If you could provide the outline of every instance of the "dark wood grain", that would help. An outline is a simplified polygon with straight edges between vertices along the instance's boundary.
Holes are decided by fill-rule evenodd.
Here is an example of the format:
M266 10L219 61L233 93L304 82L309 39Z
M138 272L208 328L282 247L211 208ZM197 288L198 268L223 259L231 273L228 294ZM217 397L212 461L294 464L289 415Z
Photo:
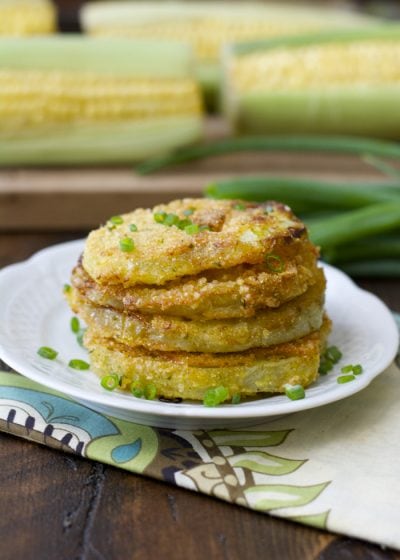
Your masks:
M400 560L400 554L368 543L341 537L254 512L165 484L81 459L4 434L0 434L0 560L145 560L150 559L196 560L211 559L232 560L253 559L286 560ZM45 246L83 236L85 232L73 234L47 233L0 235L0 267L23 259ZM398 281L374 281L365 279L359 284L378 295L392 308L400 312L400 297Z

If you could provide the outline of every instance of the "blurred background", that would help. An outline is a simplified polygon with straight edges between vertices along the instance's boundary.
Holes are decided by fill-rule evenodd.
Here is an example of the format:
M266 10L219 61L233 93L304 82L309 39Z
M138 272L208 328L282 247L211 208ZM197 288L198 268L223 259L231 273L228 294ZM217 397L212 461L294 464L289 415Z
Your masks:
M400 276L400 0L333 0L301 2L104 1L60 0L0 0L0 231L53 231L84 232L106 221L109 216L187 196L209 196L255 200L278 199L290 205L309 226L326 259L356 275ZM377 224L366 231L365 223Z
M332 5L345 9L361 11L389 19L400 18L400 0L351 0L347 1L335 0L312 0L308 3L316 5L320 4L325 5ZM66 31L76 31L80 29L78 13L80 8L86 1L83 0L55 0L59 14L59 25L61 30ZM284 0L280 2L285 4Z

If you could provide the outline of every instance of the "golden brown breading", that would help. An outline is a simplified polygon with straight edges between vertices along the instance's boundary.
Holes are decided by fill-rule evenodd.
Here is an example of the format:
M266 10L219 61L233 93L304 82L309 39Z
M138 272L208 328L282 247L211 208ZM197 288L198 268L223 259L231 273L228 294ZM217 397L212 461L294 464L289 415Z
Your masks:
M227 319L202 321L162 315L148 315L137 313L124 313L111 308L95 306L81 296L74 287L71 293L71 306L90 328L105 338L112 338L116 341L131 346L141 346L151 350L219 353L226 352L239 352L255 347L265 347L282 343L304 336L320 328L323 316L325 281L323 270L318 268L317 282L303 294L277 308L259 311L254 317L239 319Z
M228 400L236 393L244 397L268 393L284 392L285 383L306 387L318 377L318 370L321 349L324 345L330 329L330 322L326 317L320 330L300 339L268 348L258 348L239 353L219 354L197 354L181 352L151 352L141 348L133 349L106 338L99 338L89 330L85 336L85 344L91 354L91 364L93 369L99 376L114 373L121 377L122 389L129 390L132 382L138 387L144 387L150 383L156 385L158 395L170 398L203 399L205 391L212 387L223 386L228 390Z
M314 246L307 241L299 246L299 252L292 260L282 261L283 271L274 273L266 267L265 263L258 265L241 265L232 268L205 271L196 276L188 276L168 283L163 286L152 286L138 285L128 288L118 285L105 286L95 283L80 264L74 269L71 281L80 294L94 304L114 308L121 311L138 312L149 314L162 314L200 319L222 319L252 317L260 309L278 306L302 294L315 283L318 275L316 262L317 252Z
M122 216L124 223L111 229L108 225L90 233L85 245L83 260L83 267L96 282L107 286L117 284L126 287L142 284L162 285L169 281L189 275L196 275L205 270L234 267L243 264L262 264L269 253L279 254L282 259L292 259L302 243L308 239L305 226L296 218L288 207L275 202L262 204L240 203L228 200L184 199L150 209L138 209ZM190 219L194 224L208 226L208 230L190 234L174 225L170 227L155 221L154 214L160 212L172 213L182 219ZM121 251L120 241L127 237L135 243L131 252ZM138 228L136 232L129 231L132 223ZM193 210L188 218L184 213Z

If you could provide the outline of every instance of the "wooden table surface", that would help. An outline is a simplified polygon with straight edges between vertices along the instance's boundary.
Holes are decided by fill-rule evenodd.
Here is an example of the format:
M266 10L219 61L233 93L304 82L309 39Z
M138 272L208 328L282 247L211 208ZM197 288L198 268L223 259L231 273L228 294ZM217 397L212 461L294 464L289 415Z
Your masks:
M0 433L0 502L1 506L0 527L0 560L144 560L151 559L196 560L205 559L237 560L248 559L289 560L315 559L322 560L400 560L400 553L363 542L331 534L251 511L201 495L97 463L71 456L4 434ZM16 233L0 233L0 267L24 259L43 247L82 236L86 233ZM358 284L378 295L392 308L400 312L399 282L363 280Z

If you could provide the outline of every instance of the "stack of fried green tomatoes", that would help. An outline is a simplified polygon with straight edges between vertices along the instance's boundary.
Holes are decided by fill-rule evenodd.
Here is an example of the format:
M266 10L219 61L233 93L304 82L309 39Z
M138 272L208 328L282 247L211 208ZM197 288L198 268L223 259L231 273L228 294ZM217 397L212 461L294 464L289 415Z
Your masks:
M92 369L101 376L103 386L130 391L133 395L154 398L199 400L212 405L273 393L287 392L288 387L306 387L317 378L320 358L331 325L324 311L325 277L317 263L318 251L310 241L305 227L285 205L272 201L260 204L228 200L184 199L110 218L104 226L90 233L86 241L83 255L72 273L72 289L68 295L70 306L88 325L83 343L89 351Z

